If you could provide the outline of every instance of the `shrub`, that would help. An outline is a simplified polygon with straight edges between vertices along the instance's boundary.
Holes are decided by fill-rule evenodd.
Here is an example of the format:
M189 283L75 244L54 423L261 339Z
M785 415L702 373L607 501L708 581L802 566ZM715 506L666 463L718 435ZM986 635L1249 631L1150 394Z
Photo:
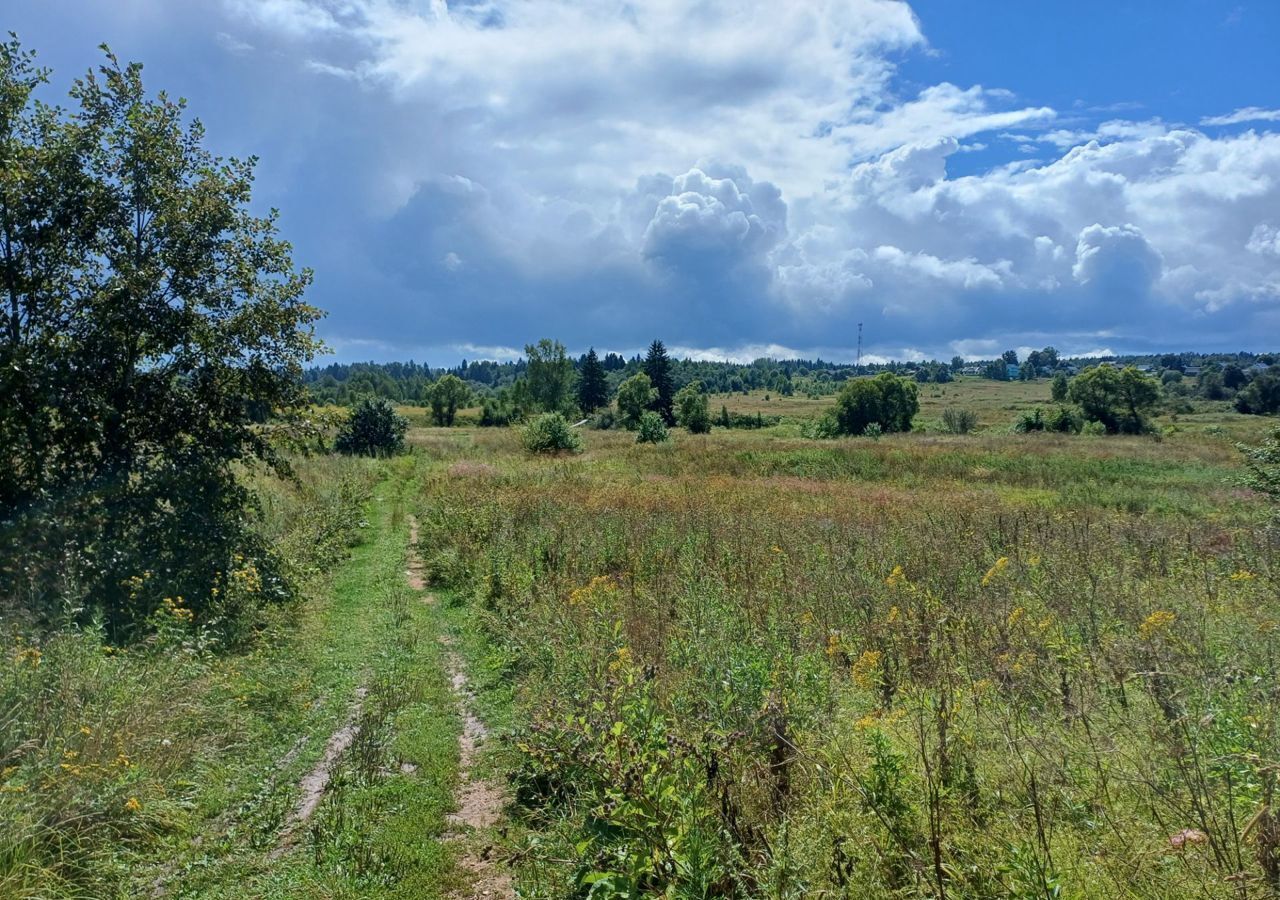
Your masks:
M943 429L949 434L962 435L970 433L977 426L977 414L971 410L955 407L949 407L942 412Z
M919 408L917 386L911 381L886 372L871 378L857 378L850 381L843 387L837 397L834 413L841 434L854 435L864 434L870 425L875 424L885 433L910 431L912 419Z
M1081 417L1075 410L1068 406L1058 405L1053 408L1045 418L1044 422L1046 430L1062 433L1079 433L1083 425Z
M1038 407L1034 411L1027 413L1023 413L1014 423L1013 430L1018 433L1028 433L1045 431L1045 423L1042 409Z
M637 439L637 443L661 443L669 440L669 434L666 424L659 413L652 411L647 411L640 416Z
M591 427L596 430L610 430L619 427L620 421L616 413L610 409L604 409L595 415L591 423Z
M1068 394L1070 399L1079 405L1086 420L1101 423L1108 433L1142 434L1150 428L1146 415L1154 408L1160 397L1160 385L1131 366L1121 370L1111 366L1098 366L1085 371L1071 381Z
M566 419L560 413L543 413L531 421L523 430L522 441L524 448L531 453L545 453L578 452L581 447L580 437L572 428Z
M401 452L404 448L404 438L408 425L407 419L397 413L390 401L385 399L366 398L358 403L352 410L348 419L340 428L333 447L339 452L350 455L387 456Z
M435 425L443 427L453 426L458 408L467 404L470 399L471 391L464 381L452 374L445 374L428 389L428 398L432 411L432 419Z
M1104 424L1098 421L1088 421L1082 426L1081 433L1085 435L1094 436L1106 435L1108 432Z

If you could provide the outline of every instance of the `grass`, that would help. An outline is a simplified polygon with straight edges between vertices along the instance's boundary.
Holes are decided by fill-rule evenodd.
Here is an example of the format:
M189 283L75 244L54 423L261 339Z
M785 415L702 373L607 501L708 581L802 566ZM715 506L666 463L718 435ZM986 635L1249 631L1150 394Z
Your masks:
M1262 897L1280 887L1280 829L1272 828L1280 696L1275 694L1280 574L1260 500L1235 486L1240 461L1230 439L1260 428L1242 417L1202 425L1187 415L1162 440L987 433L966 437L915 435L816 443L796 439L787 427L695 437L679 432L672 446L639 447L631 435L586 431L581 456L531 458L505 430L418 431L410 439L430 460L419 505L429 573L456 598L453 611L509 737L500 760L515 791L513 855L524 896L677 896ZM1018 384L987 398L987 415L1037 399Z
M438 615L411 595L403 576L407 536L404 497L414 476L412 459L385 465L334 459L304 463L302 491L266 484L266 528L279 547L297 544L293 558L313 575L312 600L266 619L259 639L245 651L215 652L177 622L148 646L115 650L94 633L66 631L32 645L7 635L0 710L5 710L5 777L0 796L0 896L35 897L142 895L162 884L171 897L432 897L458 883L451 854L441 840L457 774L456 717L437 648ZM361 684L368 688L353 747L336 764L325 800L288 852L276 856L282 827L296 804L296 785L320 758L329 735L345 720ZM348 559L313 552L325 540L351 545Z

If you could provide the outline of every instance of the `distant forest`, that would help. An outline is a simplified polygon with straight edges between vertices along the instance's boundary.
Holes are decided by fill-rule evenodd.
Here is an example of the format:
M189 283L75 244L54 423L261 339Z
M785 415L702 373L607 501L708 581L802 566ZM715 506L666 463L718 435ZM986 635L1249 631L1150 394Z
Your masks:
M1190 352L1098 358L1064 358L1050 346L1021 360L1012 349L991 360L966 360L955 356L951 361L903 362L858 365L814 359L758 359L750 363L683 360L671 360L671 372L676 389L697 380L708 394L764 390L780 395L824 396L832 394L849 378L888 371L923 382L946 382L963 373L1001 380L1016 378L1027 380L1107 362L1119 365L1135 365L1164 378L1167 385L1186 372L1186 393L1226 400L1243 372L1252 375L1249 368L1280 363L1280 353L1204 353ZM429 405L432 384L448 373L464 381L479 401L513 385L527 372L527 359L512 361L464 361L452 368L438 368L412 362L330 364L307 369L304 378L315 402L346 405L367 397L377 397L408 405ZM621 381L642 370L644 359L640 354L627 358L614 352L599 357L611 396ZM575 369L581 369L585 354L573 359Z

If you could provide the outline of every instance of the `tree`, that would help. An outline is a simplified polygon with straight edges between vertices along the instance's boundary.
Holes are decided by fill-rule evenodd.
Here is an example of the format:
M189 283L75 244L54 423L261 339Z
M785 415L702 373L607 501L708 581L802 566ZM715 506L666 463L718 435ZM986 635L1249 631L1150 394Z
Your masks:
M294 270L289 245L277 237L275 213L259 218L250 213L254 161L218 159L202 146L204 129L188 118L184 103L145 94L139 64L123 66L107 51L105 65L74 83L75 115L34 103L33 93L45 76L14 40L0 48L0 296L0 454L0 600L19 597L37 611L60 606L102 611L111 633L121 637L158 607L162 597L182 595L198 617L230 617L225 580L240 565L254 564L262 576L255 603L288 593L270 550L252 528L253 498L237 471L245 465L289 472L275 440L307 425L302 367L320 347L310 326L321 314L302 300L311 272ZM266 413L272 421L265 429L253 421Z
M655 339L650 346L644 364L644 371L657 395L649 407L659 413L668 426L675 424L673 404L675 391L671 373L671 364L664 345L661 341Z
M544 338L534 345L526 345L525 350L528 363L524 379L532 405L536 410L546 412L570 412L574 372L572 361L568 358L564 345L559 342Z
M408 426L407 420L397 412L390 401L382 398L366 398L355 406L337 433L334 446L338 452L351 455L380 456L394 455L403 451L405 434Z
M428 390L428 398L432 411L432 420L437 426L451 427L454 423L458 408L464 406L470 401L471 391L463 380L452 374L447 373L439 378Z
M1224 386L1228 389L1234 391L1245 385L1248 379L1244 371L1237 364L1230 363L1222 368L1222 377Z
M1276 516L1280 517L1280 428L1276 428L1262 444L1256 447L1238 443L1237 448L1246 455L1246 474L1243 481L1246 486L1270 498L1275 505Z
M657 392L653 387L648 375L642 372L623 381L619 386L616 397L616 402L624 427L628 430L634 430L639 427L642 414L651 407L657 397Z
M675 396L674 402L678 424L694 434L704 434L711 431L711 422L707 395L703 393L701 382L694 381L682 388Z
M964 358L958 355L951 358L950 367L953 372L959 372L964 367L965 363Z
M1068 395L1069 385L1069 379L1065 372L1057 372L1053 378L1051 388L1051 398L1056 403L1061 403L1066 401Z
M1235 404L1238 411L1248 414L1263 415L1280 413L1280 367L1273 366L1255 376L1244 389L1238 393Z
M1009 365L1018 365L1019 360L1017 352L1014 350L1006 350L1001 357L1004 362Z
M912 420L919 408L917 386L909 380L886 372L870 378L855 378L846 383L838 395L833 412L837 434L862 435L870 425L877 425L883 433L911 431Z
M1008 371L1008 365L1002 357L987 364L984 369L984 376L990 379L1000 381L1005 381L1009 380Z
M1068 393L1069 399L1080 406L1086 420L1102 423L1108 433L1121 433L1138 434L1146 432L1150 427L1147 417L1160 398L1160 386L1155 380L1144 375L1132 366L1119 370L1112 366L1097 366L1086 370L1071 380Z
M591 414L608 403L608 389L605 370L592 347L583 359L580 367L577 396L578 405L584 414Z

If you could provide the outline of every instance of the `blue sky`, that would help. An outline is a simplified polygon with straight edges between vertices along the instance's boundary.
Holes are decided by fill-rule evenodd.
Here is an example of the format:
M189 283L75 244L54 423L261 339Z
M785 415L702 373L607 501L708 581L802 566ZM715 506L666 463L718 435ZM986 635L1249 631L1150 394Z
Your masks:
M187 97L219 153L260 156L257 202L278 208L299 262L317 270L311 301L330 311L320 330L339 360L505 358L544 335L571 347L636 351L658 335L679 353L722 359L794 354L849 358L862 321L871 358L977 356L1052 343L1068 353L1178 349L1275 349L1280 331L1280 8L1273 0L1079 0L1070 4L998 0L772 0L470 0L114 0L11 0L1 21L55 69L55 91L98 60L97 43L145 64L149 86Z

